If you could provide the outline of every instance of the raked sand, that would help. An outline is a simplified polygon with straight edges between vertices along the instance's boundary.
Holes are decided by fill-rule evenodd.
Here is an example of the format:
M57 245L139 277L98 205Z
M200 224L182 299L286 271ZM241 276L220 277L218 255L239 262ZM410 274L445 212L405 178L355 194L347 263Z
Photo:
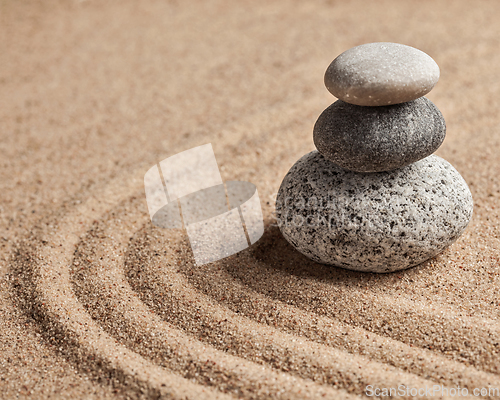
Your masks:
M65 399L153 398L198 399L328 399L364 397L367 386L421 388L439 385L450 388L500 388L500 266L499 262L500 152L500 3L493 1L371 1L241 1L71 1L48 2L2 0L0 10L0 398ZM334 100L323 85L323 73L333 58L350 47L379 40L413 45L431 55L441 67L441 80L428 96L439 108L447 121L447 137L437 154L452 163L470 185L475 204L473 219L462 237L441 255L410 270L382 275L351 272L314 263L292 249L274 225L273 200L282 178L297 159L313 149L312 128L319 114ZM250 181L259 189L266 229L258 243L237 255L200 267L196 267L185 231L152 227L147 211L142 180L148 168L166 157L205 143L212 143L223 179Z

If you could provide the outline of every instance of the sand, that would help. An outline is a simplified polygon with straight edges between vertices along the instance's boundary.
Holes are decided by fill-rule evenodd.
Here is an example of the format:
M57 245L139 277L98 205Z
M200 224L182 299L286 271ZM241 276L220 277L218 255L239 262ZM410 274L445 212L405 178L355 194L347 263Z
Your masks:
M500 114L500 3L493 1L376 1L241 1L106 1L2 1L0 8L0 398L61 399L163 398L328 399L364 397L367 386L419 388L441 385L450 388L500 388L500 279L499 248L500 166L498 162ZM283 176L298 158L313 149L312 128L319 114L335 100L322 84L324 71L334 57L352 46L375 41L393 41L417 47L432 56L441 68L441 80L428 96L439 108L447 121L447 138L436 153L454 165L470 185L475 204L473 219L463 236L442 254L415 268L385 275L352 272L316 264L296 252L281 236L272 214L274 197ZM233 256L201 267L195 265L185 231L158 229L150 224L142 183L143 174L157 162L175 153L211 142L224 180L248 180L258 187L265 220L265 235L253 246Z

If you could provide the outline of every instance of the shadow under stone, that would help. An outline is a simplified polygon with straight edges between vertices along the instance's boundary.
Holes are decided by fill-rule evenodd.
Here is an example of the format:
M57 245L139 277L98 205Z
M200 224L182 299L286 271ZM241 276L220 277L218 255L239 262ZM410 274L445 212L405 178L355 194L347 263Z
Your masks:
M430 259L419 265L405 270L382 274L378 273L353 271L330 265L320 264L308 258L296 250L282 235L278 227L274 225L267 225L264 233L261 239L254 245L243 252L265 266L270 273L288 274L300 278L310 279L338 285L346 285L350 286L360 284L363 286L369 283L371 285L386 285L398 281L404 277L410 278L423 268L427 268L430 264Z

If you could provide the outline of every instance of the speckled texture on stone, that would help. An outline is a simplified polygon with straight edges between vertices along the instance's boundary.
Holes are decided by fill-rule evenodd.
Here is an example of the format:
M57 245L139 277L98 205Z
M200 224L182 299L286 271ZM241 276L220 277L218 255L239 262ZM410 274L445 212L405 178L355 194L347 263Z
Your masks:
M314 143L319 152L326 158L345 169L360 172L373 172L386 171L402 167L424 158L433 153L443 142L446 132L446 127L444 119L438 108L428 98L422 97L413 101L390 106L374 107L363 107L349 104L339 100L327 108L319 117L314 127Z
M404 269L417 265L439 253L456 240L465 229L472 216L473 204L471 193L464 179L446 160L433 155L399 170L368 174L356 173L342 169L324 158L320 153L314 151L305 155L293 166L285 177L278 192L276 207L278 222L284 238L306 256L320 263L329 264L353 270L375 272L390 272Z
M325 74L324 81L327 88L334 96L346 102L362 106L380 106L400 103L410 101L418 98L429 92L439 80L440 72L438 65L429 55L412 47L395 43L379 42L381 43L370 43L352 48L339 55L329 66Z

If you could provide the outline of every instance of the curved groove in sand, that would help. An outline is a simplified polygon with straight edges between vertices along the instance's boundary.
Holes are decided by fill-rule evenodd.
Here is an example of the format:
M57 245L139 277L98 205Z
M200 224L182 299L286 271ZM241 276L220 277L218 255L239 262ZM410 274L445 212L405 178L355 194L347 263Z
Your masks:
M288 265L286 271L281 268L262 261L261 255L271 250L269 244L263 245L264 249L258 245L249 251L254 255L254 262L243 268L234 267L226 259L218 262L228 282L239 281L242 285L235 292L244 287L283 303L314 314L331 318L401 342L410 345L429 349L432 342L432 350L437 350L450 359L472 364L476 368L492 374L500 374L500 324L496 321L463 316L449 308L441 309L438 304L427 305L389 295L379 296L369 291L348 291L340 284L332 279L326 281L315 279L313 275L304 274L304 265ZM191 280L196 274L196 268L189 264L188 276ZM337 298L341 304L348 302L351 307L342 309L336 306ZM284 241L277 230L273 233L268 230L267 234L277 236L273 239ZM225 304L237 307L237 296ZM317 269L329 268L306 260ZM199 281L210 283L210 279L197 277ZM421 326L421 321L426 321L425 326ZM231 262L239 263L236 258ZM301 274L294 274L296 269ZM280 248L273 251L279 252Z
M326 324L336 320L350 326L391 339L409 346L417 346L431 354L438 350L443 353L442 357L455 362L460 361L474 365L476 369L489 373L483 377L490 382L498 372L499 365L495 362L498 356L498 323L472 325L476 321L466 317L457 318L436 313L428 306L416 311L413 302L386 296L381 299L367 292L352 294L338 289L337 293L331 294L332 282L318 282L311 279L301 279L289 273L282 273L267 265L263 265L256 259L252 265L238 266L238 257L233 257L229 260L222 260L202 270L189 263L182 263L183 272L192 284L207 295L217 298L219 302L236 312L242 312L253 319L258 314L261 319L270 323L281 321L280 329L290 332L297 332L304 320L316 320L327 317ZM353 308L344 310L336 308L335 298L348 299ZM459 339L469 345L469 353L463 353L463 349L450 347L454 339ZM428 331L422 332L417 325L422 319L435 325L427 326ZM283 305L295 305L294 313L287 312ZM426 350L432 340L434 347L432 353ZM310 331L304 330L299 333L310 338ZM253 299L254 293L258 293L261 297ZM297 286L290 285L290 280L294 280ZM298 294L307 294L303 300ZM404 323L399 326L393 322ZM217 287L220 280L222 287ZM469 326L476 326L473 331ZM315 340L324 341L321 337Z
M261 398L267 396L274 398L293 398L297 399L312 398L351 398L347 392L316 383L311 380L293 376L221 351L201 342L168 324L141 302L126 280L123 271L124 252L130 239L135 232L129 221L141 221L144 217L141 207L131 207L133 211L119 221L107 220L102 230L97 226L77 247L75 262L74 286L78 296L91 313L94 319L104 321L104 329L137 353L145 355L156 354L152 361L198 382L213 385L221 391L231 390L239 396L250 398ZM393 382L409 381L406 376L398 376L399 380ZM231 388L227 388L227 381L232 380ZM380 375L372 378L383 379ZM250 392L244 388L254 388ZM192 375L193 367L197 373ZM115 215L124 215L121 211Z
M229 396L215 392L208 388L195 384L156 365L152 364L142 357L117 342L98 325L85 310L72 291L69 273L69 264L79 237L91 223L95 219L112 204L116 203L121 197L119 190L120 182L114 182L105 193L107 202L99 201L91 197L82 205L62 216L62 220L57 223L57 227L47 240L42 239L34 256L32 247L25 249L24 255L29 262L18 267L31 269L24 272L25 282L32 286L32 295L35 304L32 310L39 313L36 317L49 334L62 346L67 346L68 353L72 353L91 369L96 365L102 368L138 396L145 395L152 398L162 397L187 398L232 398Z
M302 349L293 353L287 344L297 334L317 343L333 347L353 354L360 353L374 361L390 365L440 383L470 388L478 386L499 385L500 380L498 376L475 369L425 349L410 346L395 340L372 333L361 328L353 327L334 319L317 315L266 297L226 277L217 266L204 268L201 274L189 274L189 280L185 274L177 272L178 267L169 264L162 256L164 246L152 232L140 231L129 249L128 272L129 278L143 288L137 293L154 293L154 297L141 295L141 299L165 319L220 348L244 348L247 357L259 360L258 353L270 352L267 362L280 359L279 355L288 352L297 356ZM222 307L212 296L218 292L207 289L207 282L224 284L224 297L231 299L225 305L236 304L236 312ZM147 240L150 251L157 255L154 264L143 262L143 253L134 251L138 248L144 248L143 244L137 243ZM321 366L313 363L318 379L333 381L340 378L333 374L320 376ZM274 310L273 322L276 329L270 327L269 323L260 319L269 310ZM300 359L294 358L295 366L289 361L280 367L300 371ZM293 333L283 325L291 322L295 327ZM312 351L323 352L315 348L309 344ZM278 329L286 332L277 335ZM374 377L370 377L370 382L375 382ZM247 343L248 350L242 343ZM169 245L173 240L169 237ZM382 350L390 348L390 352Z

